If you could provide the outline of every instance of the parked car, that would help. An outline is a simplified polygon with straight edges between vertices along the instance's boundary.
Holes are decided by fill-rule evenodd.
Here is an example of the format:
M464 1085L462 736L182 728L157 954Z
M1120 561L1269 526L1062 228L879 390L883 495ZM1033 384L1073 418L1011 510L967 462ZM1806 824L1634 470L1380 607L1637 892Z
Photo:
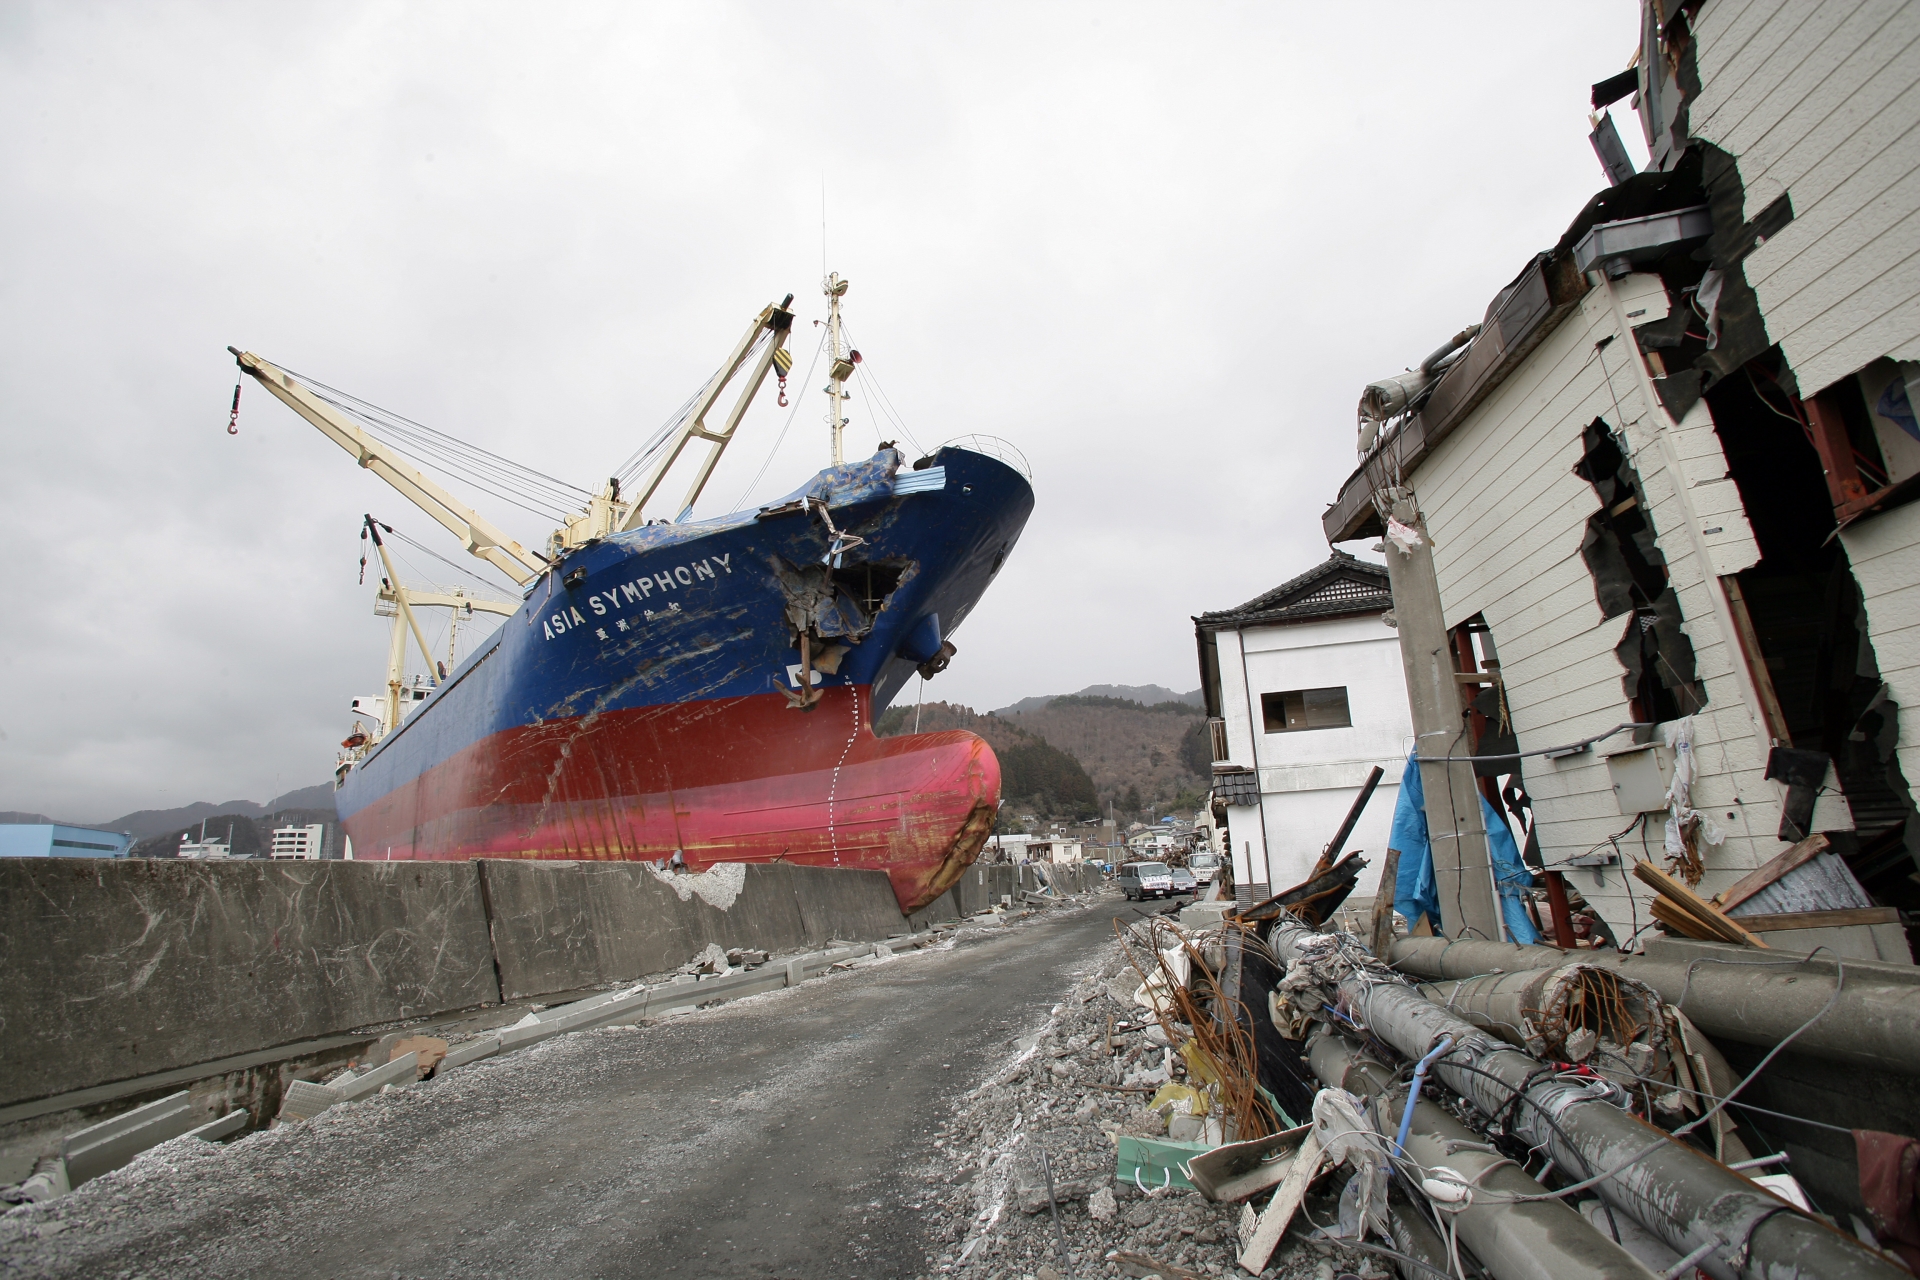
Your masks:
M1170 871L1165 864L1157 862L1135 862L1121 865L1113 881L1115 885L1121 888L1128 900L1142 900L1149 897L1164 898L1175 892Z
M1198 883L1194 873L1186 867L1174 867L1169 870L1173 894L1193 894L1197 892Z

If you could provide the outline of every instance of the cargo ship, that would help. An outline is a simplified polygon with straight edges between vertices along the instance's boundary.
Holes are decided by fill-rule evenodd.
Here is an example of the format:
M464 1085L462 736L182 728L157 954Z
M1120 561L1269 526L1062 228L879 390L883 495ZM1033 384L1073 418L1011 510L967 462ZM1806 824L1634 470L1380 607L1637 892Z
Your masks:
M966 731L876 737L874 719L916 679L937 676L957 652L951 638L1006 562L1034 505L1030 478L1016 450L982 436L946 444L912 461L890 444L860 462L840 459L848 384L860 362L840 323L845 280L829 276L823 338L833 463L781 500L714 519L691 519L693 505L766 376L790 370L791 297L762 311L718 372L643 452L650 467L631 500L614 478L533 553L412 466L426 437L377 430L392 417L247 352L233 351L242 369L520 585L522 598L494 633L451 670L428 653L415 610L466 600L407 590L381 548L394 634L386 698L354 700L361 714L337 769L336 808L358 859L464 859L473 857L642 860L698 871L721 862L776 861L885 871L904 911L921 909L956 881L990 835L999 801L1000 767L988 743ZM693 482L668 519L651 512L669 471L704 443ZM402 670L408 632L417 640L431 674L408 682ZM745 384L724 420L708 423L723 391L742 376Z

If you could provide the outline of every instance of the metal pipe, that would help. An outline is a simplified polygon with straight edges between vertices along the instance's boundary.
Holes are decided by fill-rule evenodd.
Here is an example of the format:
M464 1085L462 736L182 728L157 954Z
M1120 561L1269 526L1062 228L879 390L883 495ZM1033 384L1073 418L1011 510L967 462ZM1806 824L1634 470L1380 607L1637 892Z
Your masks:
M1403 1110L1394 1148L1403 1155L1415 1108L1428 1068L1434 1060L1451 1050L1454 1042L1452 1036L1446 1036L1425 1056L1419 1060L1413 1073L1406 1104Z
M1550 947L1420 938L1398 940L1393 947L1393 967L1403 973L1429 980L1457 979L1492 973L1559 967L1574 960L1615 970L1650 986L1709 1035L1771 1048L1808 1021L1833 997L1839 969L1832 959L1772 948L1764 953L1729 945L1672 940L1652 941L1643 955L1624 955L1610 949L1566 952ZM1796 1039L1792 1051L1909 1075L1920 1058L1920 968L1846 958L1844 986L1831 1012Z
M1450 1217L1460 1239L1499 1280L1652 1280L1654 1274L1565 1203L1554 1200L1513 1201L1510 1197L1543 1194L1544 1188L1515 1165L1487 1148L1477 1135L1434 1103L1418 1101L1409 1089L1404 1116L1417 1121L1408 1148L1408 1129L1403 1121L1400 1140L1405 1154L1425 1170L1445 1165L1486 1195L1473 1194ZM1330 1033L1313 1039L1308 1055L1315 1074L1325 1083L1362 1096L1377 1097L1390 1108L1394 1071L1362 1053L1352 1042ZM1403 1213L1414 1214L1410 1203Z
M1723 1242L1698 1265L1720 1280L1783 1280L1814 1275L1824 1280L1901 1280L1907 1274L1879 1255L1616 1105L1626 1093L1605 1080L1564 1079L1541 1071L1539 1060L1490 1036L1405 985L1349 969L1338 975L1338 997L1357 1022L1409 1059L1424 1055L1441 1035L1454 1035L1457 1047L1433 1066L1433 1074L1485 1116L1498 1118L1508 1134L1551 1157L1565 1172L1577 1174L1614 1208L1629 1215L1683 1256L1712 1241ZM1284 918L1275 924L1268 945L1290 964L1306 953L1327 957L1328 940ZM1342 939L1349 951L1360 944Z
M1320 860L1320 869L1330 868L1338 859L1383 776L1384 770L1376 765L1371 770L1333 839L1324 848Z

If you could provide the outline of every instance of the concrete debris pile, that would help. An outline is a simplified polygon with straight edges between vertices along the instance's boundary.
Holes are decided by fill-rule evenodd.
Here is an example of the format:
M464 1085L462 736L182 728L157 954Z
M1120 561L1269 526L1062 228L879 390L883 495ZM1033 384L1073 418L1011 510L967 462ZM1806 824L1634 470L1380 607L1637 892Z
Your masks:
M972 1179L958 1183L927 1212L938 1259L933 1274L995 1278L1115 1276L1239 1277L1241 1201L1209 1199L1180 1170L1181 1163L1217 1144L1232 1124L1236 1084L1204 1069L1193 1024L1152 1011L1155 1000L1170 1010L1195 1008L1187 980L1171 986L1165 979L1192 950L1218 946L1218 930L1189 930L1157 918L1106 947L1080 984L1055 1007L1046 1025L1018 1042L1013 1060L957 1102L953 1114L936 1139L942 1160L963 1161ZM1279 1249L1258 1274L1299 1280L1338 1274L1385 1278L1379 1259L1328 1244L1304 1246L1295 1239ZM1338 1196L1315 1192L1305 1197L1304 1219L1332 1222ZM1164 961L1138 964L1150 949Z

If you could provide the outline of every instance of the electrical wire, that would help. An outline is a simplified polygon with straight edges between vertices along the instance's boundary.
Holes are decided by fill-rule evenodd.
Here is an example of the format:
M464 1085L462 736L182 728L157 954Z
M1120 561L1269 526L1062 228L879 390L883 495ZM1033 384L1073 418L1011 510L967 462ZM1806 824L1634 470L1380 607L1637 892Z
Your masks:
M441 469L490 494L532 513L555 519L564 519L567 511L591 497L584 489L427 426L303 374L287 370L324 402L343 412L397 452L424 465Z
M673 417L651 435L616 471L623 489L632 487L643 472L654 462L655 458L679 433L696 403L725 371L722 367L716 370L683 404ZM742 367L754 361L759 351L771 338L772 330L763 328L740 361Z
M1774 1046L1746 1076L1708 1111L1602 1173L1587 1178L1560 1190L1537 1196L1531 1195L1508 1197L1510 1203L1560 1199L1609 1180L1676 1139L1684 1137L1710 1120L1733 1101L1771 1062L1783 1050L1834 1008L1841 993L1844 977L1844 962L1835 959L1839 969L1834 992L1825 1005L1798 1028Z
M1624 722L1604 732L1567 745L1527 751L1506 752L1495 755L1449 755L1441 757L1415 756L1418 763L1469 763L1494 762L1563 753L1572 754L1625 730L1657 727L1651 722Z
M903 415L896 410L871 367L871 355L862 350L862 360L856 371L860 374L863 385L871 385L874 395L870 403L882 410L896 429L922 454L926 452L907 426ZM859 344L843 318L842 327L852 347L858 348Z
M400 532L383 520L379 524L391 536L475 583L486 587L503 599L508 598L508 594L512 589L483 577L441 555L425 545Z
M749 496L765 474L799 413L801 405L801 396L797 392L792 399L792 406L786 422L768 452L760 467L734 504L734 510L743 510ZM824 327L807 373L801 381L804 385L810 383L826 340Z
M1729 1105L1746 1111L1850 1136L1854 1132L1849 1128L1777 1111L1730 1099ZM1702 1090L1686 1088L1674 1083L1640 1075L1628 1071L1620 1073L1631 1079L1679 1092L1690 1094L1701 1099L1718 1100L1719 1096Z
M1494 1073L1467 1063L1451 1062L1444 1056L1438 1064L1485 1077L1510 1090L1511 1096L1503 1110L1523 1102L1527 1103L1580 1162L1582 1169L1591 1174L1591 1166L1571 1138L1542 1104ZM1607 1204L1606 1209L1610 1229L1616 1243L1621 1242L1621 1236L1611 1206Z
M1411 1265L1446 1280L1460 1280L1457 1276L1397 1250L1383 1246L1331 1237L1318 1223L1313 1223L1314 1230L1326 1238L1320 1239L1291 1228L1288 1234L1303 1242L1324 1247L1347 1248L1382 1256ZM1302 1209L1302 1216L1313 1221Z

